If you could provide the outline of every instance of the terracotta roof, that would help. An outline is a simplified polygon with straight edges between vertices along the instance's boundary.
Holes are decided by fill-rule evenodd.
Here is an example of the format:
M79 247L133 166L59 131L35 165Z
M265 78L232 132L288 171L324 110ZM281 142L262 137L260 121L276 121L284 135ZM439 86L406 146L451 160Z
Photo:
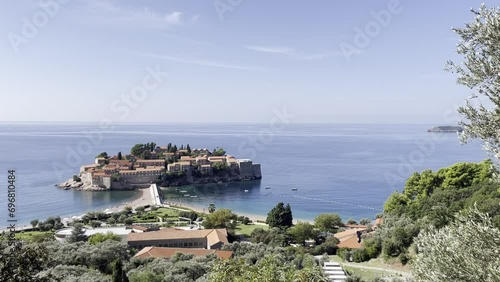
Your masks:
M198 158L194 158L189 156L181 156L181 160L192 161L190 160L195 160Z
M365 228L366 230L367 226L366 225L350 224L344 224L343 226L347 228Z
M215 159L222 159L220 160L225 159L228 157L224 156L212 156L207 158L210 160Z
M113 159L108 162L111 164L116 164L125 165L129 165L132 163L128 160L117 160Z
M358 243L358 239L356 235L354 233L354 235L349 237L343 241L342 241L337 245L339 249L340 248L344 248L357 249L362 247L362 243Z
M144 258L152 257L157 258L161 257L170 258L178 252L185 254L193 254L196 256L202 256L211 254L215 254L218 258L225 259L229 259L232 255L232 251L209 250L207 249L182 248L175 248L153 247L145 247L136 254L135 257Z
M213 229L191 230L182 230L171 228L161 229L161 230L142 233L132 233L128 234L128 241L138 241L161 240L181 239L200 238L207 238L208 242L208 245L212 245L218 242L227 243L227 231L224 229Z
M163 167L159 167L157 166L153 168L147 167L149 168L138 168L134 171L140 172L155 171L160 171L164 168Z
M88 165L84 165L81 167L86 168L91 168L98 167L101 165L97 164L92 164Z
M215 229L207 235L207 245L210 246L211 246L217 243L221 242L225 244L229 243L228 242L227 237L227 230L225 229Z
M149 163L160 162L164 162L164 160L160 159L155 159L149 160L139 159L135 161L138 163Z
M359 231L363 232L366 231L366 228L357 228L353 229L350 229L334 234L334 237L338 239L341 242L348 239L352 236L356 236L356 232Z
M132 229L140 230L141 231L146 231L150 229L147 227L135 225L131 227L133 228Z

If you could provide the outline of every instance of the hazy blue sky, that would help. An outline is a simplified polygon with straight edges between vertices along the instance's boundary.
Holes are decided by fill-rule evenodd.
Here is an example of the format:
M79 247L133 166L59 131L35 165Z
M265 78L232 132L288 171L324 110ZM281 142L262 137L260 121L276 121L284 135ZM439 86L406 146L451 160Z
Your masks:
M451 111L470 94L469 90L456 84L454 75L442 70L447 59L460 59L454 54L458 37L451 31L451 27L461 27L473 18L468 9L480 7L480 1L385 1L253 1L249 0L181 1L46 0L42 1L5 1L0 12L0 91L2 99L1 121L98 121L105 118L118 122L265 122L284 109L295 116L295 122L415 122L448 123ZM147 75L154 69L170 74L167 78L160 75L158 85ZM143 79L149 89L144 93Z

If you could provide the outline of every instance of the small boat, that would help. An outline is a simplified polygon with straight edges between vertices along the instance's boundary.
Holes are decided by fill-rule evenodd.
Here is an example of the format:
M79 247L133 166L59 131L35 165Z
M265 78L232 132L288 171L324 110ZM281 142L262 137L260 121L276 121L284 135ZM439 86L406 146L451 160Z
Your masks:
M186 194L183 196L187 197L190 197L190 194Z
M271 187L270 186L266 186L265 189L271 189Z
M197 198L199 196L194 195L189 197L193 198Z
M293 188L290 190L295 191L299 190L297 189L299 188Z
M249 190L244 190L245 193L249 192Z
M178 192L182 193L186 193L188 191L184 190L181 190Z

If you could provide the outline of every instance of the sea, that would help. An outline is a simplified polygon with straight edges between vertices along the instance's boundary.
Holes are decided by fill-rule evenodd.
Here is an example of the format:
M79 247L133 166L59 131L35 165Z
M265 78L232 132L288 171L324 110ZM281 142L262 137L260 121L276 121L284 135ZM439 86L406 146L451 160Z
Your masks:
M15 220L17 226L28 224L33 219L43 220L50 216L70 217L94 210L101 210L130 201L138 197L137 191L121 191L89 192L61 189L54 186L79 173L80 165L93 163L95 156L102 152L113 155L119 152L128 153L134 144L152 142L162 145L171 144L189 144L191 148L224 148L228 154L261 163L262 180L187 186L176 188L162 188L168 201L182 202L204 210L212 203L218 208L229 208L236 213L247 214L263 217L279 202L291 204L294 220L312 221L319 213L337 213L344 219L373 218L382 211L384 202L391 193L403 190L406 179L414 173L428 169L436 170L459 162L477 162L489 158L479 142L461 144L457 133L430 133L426 131L434 124L297 124L290 123L228 124L201 123L195 124L143 123L131 124L68 123L0 123L0 192L0 227L9 226L9 220ZM8 175L11 170L15 171L15 195L13 199L8 197ZM7 205L15 202L15 212L9 212Z

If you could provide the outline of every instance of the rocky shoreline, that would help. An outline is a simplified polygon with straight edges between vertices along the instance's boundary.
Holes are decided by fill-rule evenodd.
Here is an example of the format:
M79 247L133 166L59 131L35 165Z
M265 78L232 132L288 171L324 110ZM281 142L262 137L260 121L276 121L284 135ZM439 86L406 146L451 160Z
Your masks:
M54 185L57 187L65 190L74 189L80 191L107 191L110 189L100 187L96 185L84 185L84 183L80 181L76 181L72 179L68 179L70 180Z

